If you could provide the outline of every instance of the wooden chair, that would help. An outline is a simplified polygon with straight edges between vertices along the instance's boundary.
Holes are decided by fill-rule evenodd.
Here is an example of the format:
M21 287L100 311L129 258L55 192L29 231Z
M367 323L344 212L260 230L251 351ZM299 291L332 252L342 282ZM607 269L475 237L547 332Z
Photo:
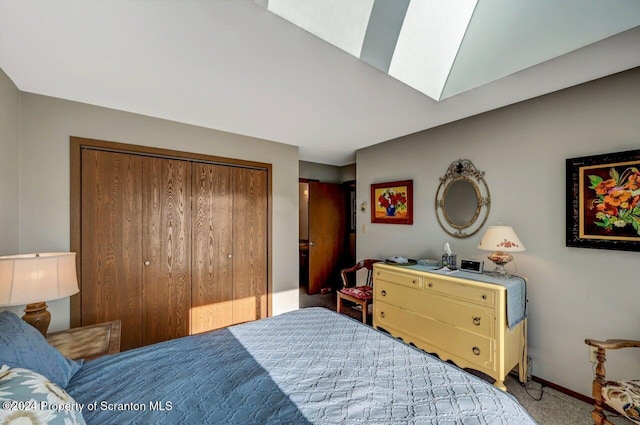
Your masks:
M604 341L599 341L586 338L585 343L590 346L597 348L596 358L597 362L593 384L594 409L592 413L592 417L596 425L613 424L604 416L603 409L607 407L619 413L636 424L640 424L640 380L616 381L608 381L605 376L605 350L609 350L633 347L640 347L640 341L633 340L611 339Z
M337 312L342 313L342 302L347 301L360 306L362 310L362 322L366 324L367 322L368 307L373 298L373 264L381 260L369 259L359 261L355 266L341 270L343 286L337 293ZM356 286L355 279L353 279L353 283L349 283L348 275L362 269L367 269L367 278L364 286Z

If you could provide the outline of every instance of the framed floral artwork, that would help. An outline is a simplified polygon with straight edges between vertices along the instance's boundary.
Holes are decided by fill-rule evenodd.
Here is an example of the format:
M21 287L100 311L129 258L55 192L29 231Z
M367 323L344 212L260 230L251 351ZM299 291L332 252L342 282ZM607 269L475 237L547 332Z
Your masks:
M635 251L640 251L640 150L566 159L567 188L566 213L566 245L570 247L579 247Z
M413 180L405 180L394 182L371 184L371 223L377 223L404 224L413 224Z

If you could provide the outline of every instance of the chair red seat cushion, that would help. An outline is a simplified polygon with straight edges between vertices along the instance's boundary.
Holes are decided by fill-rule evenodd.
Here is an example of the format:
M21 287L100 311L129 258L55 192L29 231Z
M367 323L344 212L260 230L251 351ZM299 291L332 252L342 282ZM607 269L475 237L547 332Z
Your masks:
M358 286L354 287L347 287L340 290L341 293L348 295L360 300L369 300L373 298L373 287L367 286Z

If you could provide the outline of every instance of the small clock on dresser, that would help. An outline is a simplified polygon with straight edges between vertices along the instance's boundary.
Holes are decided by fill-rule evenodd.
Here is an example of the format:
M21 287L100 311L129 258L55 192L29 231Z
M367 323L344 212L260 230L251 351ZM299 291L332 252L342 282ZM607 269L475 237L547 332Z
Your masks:
M461 262L460 266L460 270L476 273L483 273L484 263L483 261L480 261L468 259L462 259Z

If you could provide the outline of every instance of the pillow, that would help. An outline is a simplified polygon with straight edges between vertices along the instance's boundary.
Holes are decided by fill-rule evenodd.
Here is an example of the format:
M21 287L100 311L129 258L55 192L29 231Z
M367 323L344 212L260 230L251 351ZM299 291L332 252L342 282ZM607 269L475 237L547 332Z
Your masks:
M65 391L41 375L29 370L20 368L11 368L4 364L0 369L0 402L2 406L0 410L0 423L31 423L58 425L85 425L81 412L81 406L74 401Z
M8 365L9 367L29 369L42 375L60 387L65 389L71 377L81 368L82 363L67 359L56 349L49 344L39 331L10 311L2 311L0 315L0 365Z

